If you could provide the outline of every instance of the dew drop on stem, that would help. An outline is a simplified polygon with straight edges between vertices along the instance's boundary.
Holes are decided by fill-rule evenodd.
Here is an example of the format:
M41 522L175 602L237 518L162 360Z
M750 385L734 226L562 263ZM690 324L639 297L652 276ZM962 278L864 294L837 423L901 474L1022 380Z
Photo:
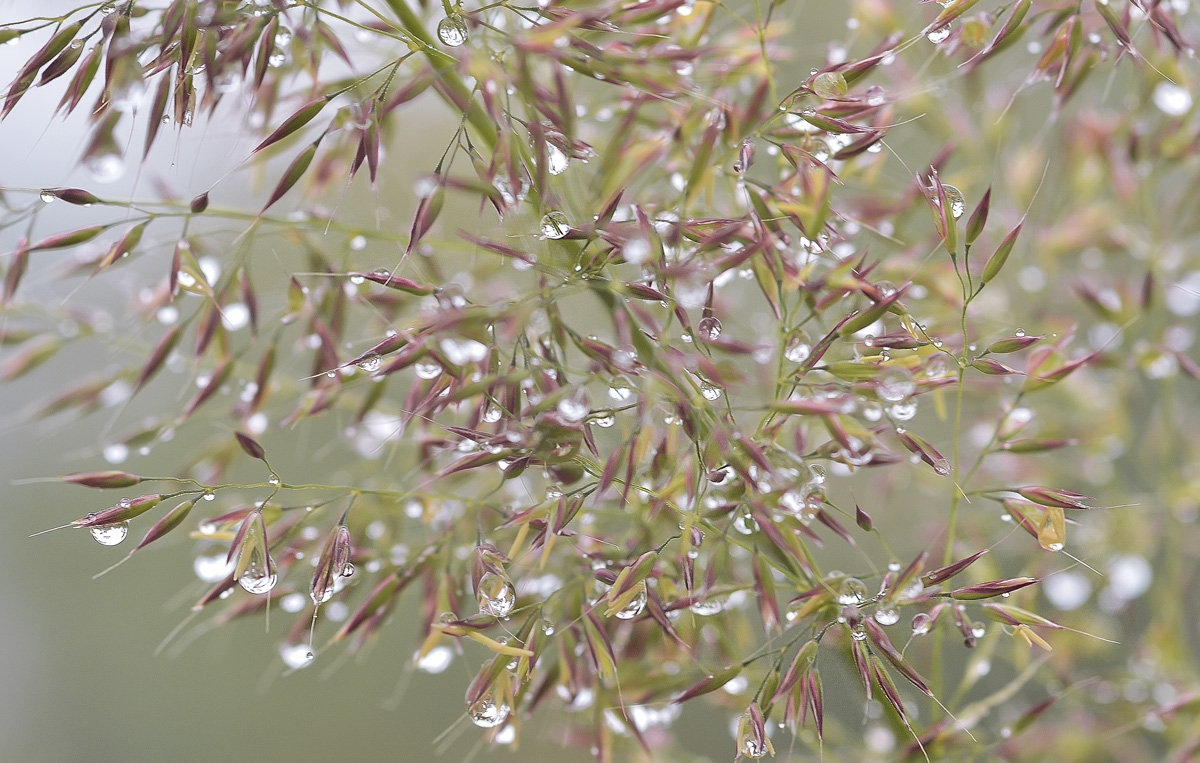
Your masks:
M437 35L442 44L451 47L459 47L466 43L469 37L469 30L465 18L460 14L453 14L442 19L437 26Z

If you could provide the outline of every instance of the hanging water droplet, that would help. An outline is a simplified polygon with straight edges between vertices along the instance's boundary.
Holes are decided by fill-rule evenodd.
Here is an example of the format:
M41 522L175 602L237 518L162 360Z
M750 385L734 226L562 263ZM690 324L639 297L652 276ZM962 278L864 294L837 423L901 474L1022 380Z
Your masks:
M253 567L245 571L238 581L242 588L248 592L257 595L266 594L274 588L278 580L278 575L258 567Z
M615 617L622 620L629 620L635 618L643 612L647 601L647 595L645 583L643 582L639 584L637 593L629 603L619 611L615 613Z
M703 339L707 341L716 341L720 336L723 328L720 320L713 316L709 316L702 319L697 326L698 335Z
M557 146L547 143L546 147L547 169L551 175L560 175L569 167L569 159Z
M867 634L865 627L859 624L852 627L851 632L851 636L854 641L861 642L866 640Z
M1013 333L1017 337L1025 337L1026 333L1024 329L1019 328Z
M356 364L359 369L365 372L372 373L379 370L382 364L382 358L376 353L371 352L362 357Z
M490 693L478 700L468 708L468 715L474 724L482 728L493 728L502 724L507 720L511 711L509 706L505 703L496 701Z
M271 474L268 479L268 483L272 485L280 485L280 478L275 474Z
M880 607L874 614L874 618L880 625L889 626L896 624L899 620L900 616L897 610L893 608L884 608Z
M540 229L543 238L555 240L565 237L570 231L571 227L567 217L563 212L556 210L544 215L540 223Z
M960 218L965 212L965 199L961 191L953 185L943 184L942 188L944 192L949 210L954 219Z
M54 202L57 198L54 194L47 190L43 190L40 194L41 201L48 204Z
M750 535L758 530L758 522L749 514L745 514L739 516L733 523L734 529L741 534L746 535Z
M208 501L213 501L216 497L214 491L206 491L202 496L203 500Z
M487 423L494 423L500 420L502 413L501 409L497 406L489 406L485 411L482 418Z
M906 421L910 420L915 416L917 409L917 404L915 400L895 403L887 408L887 414L893 419L897 421Z
M128 522L120 522L118 523L97 526L90 528L92 536L100 545L109 546L114 546L119 544L127 537L129 528Z
M478 585L477 598L480 612L501 619L505 618L511 613L515 603L516 597L515 587L507 577L493 572L487 572L481 578Z
M109 3L105 3L99 8L99 12L103 15L106 16L110 15L116 11L116 5L110 2Z
M811 353L811 345L807 336L804 332L800 331L795 333L788 339L784 352L784 356L789 362L796 363L802 363L810 357Z
M414 373L418 378L428 380L434 379L442 373L442 366L435 361L418 361L414 366Z
M430 674L439 674L448 669L453 660L454 652L449 646L440 645L435 647L422 657L417 658L416 663L417 669Z
M288 667L294 669L300 669L309 665L315 657L313 653L306 644L301 643L299 644L286 644L281 646L279 650L281 658Z
M458 47L466 43L469 37L469 30L465 18L460 14L455 13L442 19L437 26L437 34L440 41L448 47Z
M709 383L705 382L700 385L701 394L707 401L716 401L721 397L722 391L721 389Z
M602 428L611 428L615 423L615 417L611 412L607 412L593 419L593 423Z
M930 631L932 624L932 618L926 613L921 612L914 616L912 623L912 629L913 635L922 635L926 634Z
M628 401L632 395L632 389L625 387L614 387L609 389L609 395L614 401L619 402Z
M726 601L723 597L717 596L711 596L695 603L690 606L690 611L695 614L702 616L712 616L721 613L725 609Z
M588 404L568 398L565 398L558 403L556 408L557 412L567 421L572 423L582 421L590 411Z
M881 399L890 402L901 402L908 399L915 392L915 385L909 373L901 368L892 368L885 371L876 379L876 392Z
M878 106L883 105L886 101L885 91L883 87L876 85L872 85L866 89L867 102L869 106Z
M837 600L840 604L847 605L859 605L865 603L870 597L865 584L857 578L850 577L842 581L838 591Z
M971 630L973 637L977 638L982 638L986 633L986 625L981 622L977 621L972 623Z
M928 32L926 36L929 41L934 44L939 44L945 41L949 36L951 32L951 24L947 23L941 27Z

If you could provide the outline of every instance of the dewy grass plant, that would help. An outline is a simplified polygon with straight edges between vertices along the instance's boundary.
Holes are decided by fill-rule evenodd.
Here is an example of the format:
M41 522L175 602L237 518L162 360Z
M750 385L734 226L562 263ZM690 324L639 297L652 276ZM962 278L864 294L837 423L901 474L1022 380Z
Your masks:
M32 418L108 417L99 461L61 479L128 498L79 497L79 515L55 517L106 545L131 545L123 575L148 545L190 546L203 585L179 631L267 615L286 670L366 647L407 616L419 621L415 668L438 673L455 659L473 666L464 713L494 746L565 723L555 736L604 760L684 756L666 732L685 706L730 722L733 739L719 758L1189 760L1200 746L1191 623L1184 616L1200 484L1183 466L1196 458L1193 342L1200 301L1196 241L1195 21L1186 0L723 2L669 0L462 4L379 0L135 1L83 5L60 16L4 20L0 38L29 54L2 98L5 118L50 119L20 102L35 90L62 94L56 111L87 125L81 158L90 181L4 190L3 380L74 369L69 348L100 343L111 363L84 379L62 377ZM230 170L217 184L179 194L104 190L183 133L233 123L255 141L199 158ZM137 461L154 450L176 459L170 473L142 473ZM102 307L117 284L134 299L114 320ZM77 206L79 224L56 229L45 218Z

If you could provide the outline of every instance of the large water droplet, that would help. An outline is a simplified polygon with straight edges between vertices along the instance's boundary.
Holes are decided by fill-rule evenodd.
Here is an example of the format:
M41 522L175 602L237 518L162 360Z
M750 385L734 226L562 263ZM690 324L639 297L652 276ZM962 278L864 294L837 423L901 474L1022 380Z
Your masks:
M565 398L558 403L556 409L561 416L568 422L578 422L583 420L588 414L590 410L587 404L570 398Z
M459 14L453 14L442 19L437 26L437 34L440 41L448 47L458 47L466 43L469 37L469 31L465 19Z
M725 607L725 599L719 596L715 596L698 601L691 605L690 611L701 616L712 616L721 613Z
M434 646L425 656L416 659L416 667L423 672L434 674L438 674L443 672L448 669L453 660L454 654L453 650L449 647L444 645Z
M483 728L493 728L502 724L507 720L511 711L506 703L498 702L489 694L479 699L468 708L468 715L474 724Z
M551 175L558 175L563 173L569 166L569 159L558 147L548 143L546 147L547 169Z
M512 611L515 604L516 596L515 588L507 577L493 572L487 572L481 578L478 585L477 598L480 611L484 614L502 619L507 617Z
M915 392L915 385L909 373L901 368L892 368L883 372L878 378L876 384L876 390L879 397L888 402L900 402L909 398Z
M567 217L563 212L556 210L548 213L541 218L540 227L542 238L555 240L560 239L567 235L570 231L571 227Z
M921 612L914 616L912 623L912 629L913 635L922 635L926 634L930 631L932 624L932 618L926 613Z
M965 199L961 191L953 185L943 184L942 188L951 214L954 219L960 218L965 213Z
M896 624L899 620L900 616L897 610L893 608L888 608L880 607L874 614L874 618L880 625L889 626Z
M644 582L639 584L637 593L633 599L623 608L614 614L618 619L627 620L635 618L644 610L647 600L647 594Z
M128 535L129 526L127 522L120 522L118 523L97 526L90 528L93 538L100 544L106 546L114 546L120 544Z
M784 352L784 356L789 362L796 363L801 363L807 360L811 353L811 345L807 336L804 332L795 332L788 340Z
M428 380L434 379L442 373L442 366L435 361L419 361L414 366L414 373L418 378Z
M721 389L709 383L705 382L700 385L701 394L707 401L716 401L721 397L722 391Z
M951 32L951 24L948 23L927 33L927 39L934 44L939 44L945 41L949 36Z
M843 580L838 591L837 599L840 604L847 605L859 605L865 603L869 598L868 590L862 581L853 577Z
M718 339L722 331L722 325L719 319L712 316L702 318L697 327L697 332L699 337L707 341L714 341Z
M365 372L372 373L379 370L382 364L382 358L377 354L372 352L366 355L356 363L356 367Z

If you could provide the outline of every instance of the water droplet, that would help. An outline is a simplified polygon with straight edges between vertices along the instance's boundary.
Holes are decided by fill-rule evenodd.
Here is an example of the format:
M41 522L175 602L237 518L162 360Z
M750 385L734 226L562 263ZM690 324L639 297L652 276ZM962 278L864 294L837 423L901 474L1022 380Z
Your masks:
M615 417L610 411L593 419L593 423L602 428L611 428L615 423Z
M905 402L898 402L892 405L887 408L887 414L893 419L897 421L906 421L910 420L915 416L917 409L917 403L913 399Z
M268 483L272 485L280 485L280 478L275 474L271 474L268 479Z
M977 621L972 623L971 628L972 635L976 638L982 638L986 633L986 625L981 622Z
M359 369L365 372L372 373L379 370L382 364L382 358L376 353L371 352L362 357L356 364Z
M610 388L608 394L615 402L624 402L629 400L632 396L632 389L625 387L613 387L615 388Z
M490 693L478 700L468 708L468 714L474 724L482 728L493 728L502 724L507 720L511 711L509 706L505 703L496 701Z
M572 423L581 421L589 414L590 410L587 404L570 398L565 398L558 403L556 408L557 412L567 421Z
M798 331L789 338L785 347L784 356L789 362L796 363L802 363L808 359L811 353L811 345L808 337L804 332Z
M40 197L41 201L48 204L53 202L56 200L56 196L52 193L44 190L40 193Z
M516 597L515 587L507 577L493 572L487 572L481 578L478 585L477 596L480 612L501 619L505 618L511 613L515 603Z
M912 629L913 635L923 635L928 633L932 626L932 618L926 613L921 612L914 616L912 623Z
M950 212L954 220L959 218L965 213L965 200L963 195L959 189L951 185L943 184L943 189Z
M739 533L745 535L750 535L758 530L758 523L750 514L745 514L739 516L733 523L734 529Z
M939 44L945 41L949 36L951 32L951 24L948 23L937 29L931 30L926 36L929 41L934 44Z
M638 592L632 600L623 608L614 614L616 618L624 620L629 620L635 618L643 612L647 601L647 594L644 582L639 584L638 588Z
M563 212L555 210L548 213L541 218L540 227L542 238L556 240L565 237L570 231L571 227L566 215Z
M881 86L873 85L866 89L867 103L870 106L878 106L883 105L886 101L885 91Z
M434 379L442 373L442 366L435 361L419 361L414 366L414 373L418 378L427 380Z
M709 383L705 382L700 385L701 394L707 401L716 401L721 397L722 391L721 389Z
M712 616L720 613L724 611L726 602L724 598L719 596L713 596L694 603L690 606L690 611L701 616Z
M1025 337L1026 333L1024 329L1019 328L1013 333L1017 337Z
M851 627L851 636L854 641L861 642L866 640L867 634L865 627L860 624Z
M299 644L286 644L279 647L280 655L284 662L289 668L296 669L300 669L309 665L315 657L313 653L306 644L301 643Z
M906 401L915 392L915 385L909 373L901 368L886 369L876 380L876 392L881 399L892 403Z
M860 605L866 602L870 597L865 584L857 578L849 577L844 580L839 587L837 600L840 604L847 605Z
M546 148L547 169L551 175L560 175L569 167L569 159L557 146L547 143Z
M96 182L101 183L109 183L114 182L123 176L125 167L122 157L116 153L103 153L86 158L84 164Z
M884 608L880 607L874 614L874 618L880 625L889 626L896 624L899 620L900 616L897 610L893 608Z
M712 316L702 318L697 327L698 336L707 341L715 341L720 337L722 330L722 325L720 320Z
M454 653L450 647L443 645L437 645L422 657L414 655L417 669L430 674L439 674L448 669L453 660Z
M458 47L466 43L469 37L469 30L465 18L460 14L453 14L442 19L437 26L437 34L440 41L448 47Z
M97 526L90 528L91 533L94 539L100 544L106 546L114 546L120 544L128 535L129 526L127 522L121 522L117 523Z

